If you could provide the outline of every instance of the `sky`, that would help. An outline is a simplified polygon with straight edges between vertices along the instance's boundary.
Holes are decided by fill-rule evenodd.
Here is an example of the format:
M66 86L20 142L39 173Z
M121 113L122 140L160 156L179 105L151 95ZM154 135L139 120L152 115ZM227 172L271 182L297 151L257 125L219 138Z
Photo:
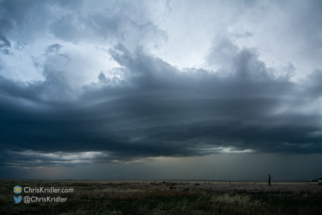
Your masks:
M51 179L146 180L150 179L211 180L267 180L269 173L273 180L308 180L322 177L322 9L322 0L227 1L221 0L116 1L108 0L0 0L0 178L25 179Z

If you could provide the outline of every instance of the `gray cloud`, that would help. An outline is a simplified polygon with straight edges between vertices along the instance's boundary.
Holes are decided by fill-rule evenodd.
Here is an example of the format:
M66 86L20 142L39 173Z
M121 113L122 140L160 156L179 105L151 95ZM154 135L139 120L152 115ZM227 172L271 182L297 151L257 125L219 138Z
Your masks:
M188 31L186 37L195 32L197 38L204 33L181 25L171 27L171 15L175 17L178 7L167 1L165 11L150 11L153 7L145 2L135 4L130 2L104 2L74 1L1 1L0 32L1 63L0 78L0 165L5 166L51 166L71 166L93 162L108 163L164 156L175 157L201 156L220 153L270 153L303 154L322 153L321 101L322 91L322 70L317 66L307 77L295 80L298 69L297 59L288 61L280 67L269 67L260 47L240 45L239 41L245 39L256 41L263 31L259 26L267 22L250 22L255 15L260 21L266 3L246 1L239 3L244 13L240 12L235 16L226 18L215 27L208 25L210 34L226 25L236 27L231 22L240 19L241 24L237 30L226 29L215 35L208 45L208 52L203 54L205 66L186 68L166 60L158 53L168 40ZM312 2L308 4L297 3L285 12L286 18L276 27L274 20L267 25L267 30L276 28L277 44L284 43L289 37L313 56L321 54L318 22L320 14L318 9L314 9L311 15L308 9L319 8L321 2ZM169 50L184 59L187 54L179 48L184 46L194 50L200 47L182 38L182 46L175 46ZM8 75L8 71L30 74L33 68L42 78L28 81ZM267 17L273 12L282 12L289 3L269 3ZM296 32L297 21L303 24L299 36L279 37L288 31ZM95 75L97 79L77 87L79 74L88 79ZM225 3L223 7L233 12L237 7L230 3ZM16 70L17 62L28 66ZM288 20L300 13L298 20ZM301 44L307 38L310 45ZM301 5L305 5L305 11L300 10ZM275 33L268 30L267 35ZM209 7L206 3L200 7ZM289 56L286 48L285 55ZM283 17L280 13L276 17ZM284 50L280 49L281 56Z
M0 48L5 47L10 47L11 46L10 41L6 40L8 39L2 35L0 35L0 40L1 38L0 43Z
M85 87L81 96L76 101L56 100L52 93L56 93L57 97L63 97L65 93L61 81L50 76L44 82L24 84L2 78L0 86L1 92L1 129L2 149L23 151L30 150L46 153L59 151L69 152L99 151L108 154L102 160L129 160L147 157L168 156L189 156L219 153L218 147L230 147L234 150L251 150L259 152L308 153L322 152L321 143L322 138L321 123L321 115L318 109L309 112L303 111L319 100L322 94L321 82L322 72L318 69L302 82L294 83L284 77L273 76L253 51L248 49L238 50L232 58L233 65L230 75L226 76L201 69L186 69L190 72L183 72L158 58L149 55L140 48L133 52L129 51L122 44L109 51L114 60L118 62L126 78L116 83L107 82L108 78L102 73L98 77L99 81Z
M49 54L53 53L57 54L57 52L63 47L59 44L55 44L48 46L46 50L46 53Z
M92 43L102 42L106 43L106 42L114 44L119 43L123 43L133 47L133 44L140 45L146 45L149 43L156 45L165 40L167 37L166 33L151 22L148 18L144 16L145 13L142 7L139 7L140 3L122 2L108 2L110 3L102 6L102 10L93 10L96 12L89 12L84 9L84 12L74 11L75 12L63 16L52 23L49 27L50 31L57 37L70 42L77 43L81 41L86 41ZM87 5L82 8L90 7L90 6L87 1Z

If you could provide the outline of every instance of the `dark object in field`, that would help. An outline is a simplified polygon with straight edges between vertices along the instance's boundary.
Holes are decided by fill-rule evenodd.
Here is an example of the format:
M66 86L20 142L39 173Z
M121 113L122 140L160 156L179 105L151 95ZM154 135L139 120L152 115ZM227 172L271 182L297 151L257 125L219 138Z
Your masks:
M170 190L175 189L177 188L175 187L170 186L169 188Z
M201 184L197 183L194 185L198 186Z
M322 185L322 183L318 183L318 185Z
M268 182L268 186L270 186L271 182L271 178L270 174L268 174L269 176Z
M184 188L183 191L190 191L190 189L188 188Z

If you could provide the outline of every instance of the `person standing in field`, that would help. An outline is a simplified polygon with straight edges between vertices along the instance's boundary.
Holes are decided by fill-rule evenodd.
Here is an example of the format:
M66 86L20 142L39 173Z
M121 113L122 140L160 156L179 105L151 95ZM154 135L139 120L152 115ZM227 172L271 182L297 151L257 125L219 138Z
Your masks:
M268 182L268 186L270 186L271 182L271 178L270 174L268 174L269 176Z

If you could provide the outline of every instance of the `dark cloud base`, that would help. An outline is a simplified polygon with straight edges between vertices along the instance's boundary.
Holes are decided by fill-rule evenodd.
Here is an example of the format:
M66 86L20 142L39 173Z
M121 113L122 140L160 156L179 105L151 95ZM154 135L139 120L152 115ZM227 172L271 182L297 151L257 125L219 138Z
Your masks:
M129 160L141 158L163 156L197 156L218 153L214 148L223 147L231 147L236 150L245 150L250 149L257 152L310 153L322 153L321 116L319 110L307 112L303 111L319 101L322 94L322 72L318 70L311 74L307 79L297 83L290 81L287 77L276 76L268 71L263 62L259 61L253 50L239 50L233 58L234 68L228 76L201 69L188 69L181 71L158 58L147 55L140 47L132 53L121 44L110 50L111 57L122 66L119 70L125 74L125 79L114 82L101 73L98 82L84 87L81 95L76 99L67 100L68 90L61 87L62 99L49 100L45 93L54 89L58 83L54 80L30 83L13 82L3 77L0 80L1 107L0 115L2 163L13 159L18 163L37 158L17 154L13 157L7 150L21 152L28 150L45 153L58 152L73 153L91 151L103 152L108 155L96 160L104 162L111 160ZM54 49L58 45L52 45L48 50Z
M6 167L69 166L93 162L109 163L163 156L175 157L201 156L219 153L266 153L307 154L322 153L322 114L321 110L322 82L322 68L317 68L303 80L292 80L296 68L290 61L284 69L284 74L269 67L262 61L256 48L238 48L232 39L250 38L256 36L256 32L248 31L243 25L240 31L219 35L205 59L205 68L219 67L215 71L199 68L179 68L152 54L168 40L168 34L149 18L153 13L146 2L109 1L94 9L89 1L28 1L2 0L0 6L0 165ZM300 50L311 58L318 58L321 48L320 14L321 1L312 1L308 4L298 3L293 7L287 2L274 2L264 5L270 8L267 16L274 12L283 12L284 21L290 29L282 29L278 26L279 34L290 31L297 35L293 43L305 48ZM98 74L98 81L75 88L66 68L75 61L83 66L79 59L75 60L64 45L74 47L89 44L103 52L118 66L106 71L92 71ZM5 75L6 57L20 53L46 38L55 38L36 56L30 56L35 70L41 73L43 80L25 82ZM241 11L234 17L225 17L237 21L243 11L246 15L252 12L263 13L262 3L238 1ZM168 19L171 14L171 7L169 1L162 16ZM234 11L236 2L223 6L229 11ZM13 65L25 62L17 58ZM310 45L304 46L300 41L304 41ZM13 64L7 72L12 73ZM27 75L33 73L24 69ZM298 28L299 23L304 27Z

